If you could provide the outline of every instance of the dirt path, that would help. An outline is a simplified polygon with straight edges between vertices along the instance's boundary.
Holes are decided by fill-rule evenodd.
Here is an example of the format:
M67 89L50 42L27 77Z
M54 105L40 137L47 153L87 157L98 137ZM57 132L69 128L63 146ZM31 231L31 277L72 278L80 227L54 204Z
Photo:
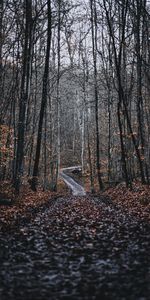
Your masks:
M73 197L60 198L54 201L38 212L36 216L29 220L24 217L18 219L16 226L0 234L0 300L10 300L14 299L19 300L48 300L71 299L78 300L84 299L95 300L103 299L118 300L146 300L150 299L150 259L149 255L150 245L150 225L146 224L131 216L126 214L106 199L100 198L77 197Z
M83 187L79 184L72 178L64 173L64 172L69 170L69 171L73 170L78 169L81 167L79 166L74 166L76 167L63 168L60 173L60 176L71 190L73 195L76 196L85 196L86 194L86 193Z

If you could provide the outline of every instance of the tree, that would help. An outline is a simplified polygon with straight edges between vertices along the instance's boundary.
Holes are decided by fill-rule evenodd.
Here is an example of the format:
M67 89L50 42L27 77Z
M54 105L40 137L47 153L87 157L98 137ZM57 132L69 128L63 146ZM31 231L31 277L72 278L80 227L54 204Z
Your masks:
M98 93L97 74L97 19L96 4L95 0L90 0L91 17L91 21L92 39L92 52L93 56L94 72L94 84L95 102L95 113L96 131L96 151L97 163L96 161L97 168L97 172L99 187L102 191L103 187L103 183L102 181L100 167L101 169L100 162L100 149L99 130L99 121L98 102Z
M123 108L127 122L130 132L133 144L134 145L139 164L142 183L145 183L145 178L143 164L138 146L137 141L133 133L131 121L129 115L125 93L123 88L122 79L122 75L121 71L122 61L123 46L125 42L125 32L127 16L128 8L128 0L124 1L124 6L123 4L121 12L122 20L122 26L118 27L121 28L121 34L120 36L121 38L119 42L119 49L116 47L114 31L113 30L112 21L109 14L109 11L106 5L105 1L103 1L104 9L105 7L106 16L108 24L109 32L112 39L112 43L114 52L114 60L116 69L116 73L118 85L118 122L120 133L121 152L122 154L122 161L125 178L127 186L130 184L130 180L128 176L128 173L126 161L126 153L123 138L123 134L121 120L121 109Z
M47 92L49 73L49 63L50 57L51 37L51 0L48 0L47 5L48 22L47 35L47 44L45 61L45 65L43 77L42 97L40 112L39 122L38 127L38 132L36 150L35 161L33 171L33 176L31 182L31 186L32 190L36 191L37 185L37 179L39 166L40 154L41 149L42 129L44 116L44 112L46 107L47 99Z
M3 0L2 0L0 4L0 94L2 98L2 54L3 38L3 34L2 30L3 26L2 28L3 22ZM3 99L0 99L0 103L1 101Z
M25 0L24 4L25 6L25 37L23 53L22 61L23 59L22 68L21 90L21 92L19 106L19 117L18 126L17 145L16 162L14 180L15 189L19 194L19 191L21 183L21 178L23 174L23 170L24 166L23 167L24 157L24 147L25 127L26 113L27 103L29 95L30 74L31 60L31 43L32 21L32 1L28 0Z

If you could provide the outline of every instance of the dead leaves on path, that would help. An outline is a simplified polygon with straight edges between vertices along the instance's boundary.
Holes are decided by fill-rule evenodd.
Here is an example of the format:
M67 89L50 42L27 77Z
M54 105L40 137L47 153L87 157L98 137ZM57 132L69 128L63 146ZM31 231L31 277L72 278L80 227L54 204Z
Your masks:
M1 197L5 197L9 199L13 199L13 204L10 206L0 206L0 228L6 225L11 225L17 222L21 217L28 218L32 218L32 217L38 209L40 207L44 205L49 205L49 202L56 198L60 196L60 193L52 193L48 191L44 191L40 190L36 193L31 191L27 186L23 186L19 198L15 198L13 189L10 184L7 182L0 184L1 193ZM123 183L114 188L110 188L99 196L105 198L107 206L109 204L110 200L125 212L129 214L133 215L143 220L150 221L150 187L141 185L140 183L134 183L132 190L127 189ZM70 213L72 220L72 224L76 223L77 224L82 222L86 223L89 219L92 225L101 218L101 213L95 206L92 202L88 197L84 198L80 201L78 196L77 201L76 198L67 205L71 205ZM62 206L62 209L59 208L58 214L56 218L56 222L60 222L58 216L60 216L62 221L63 217L66 223L70 219L70 215L68 215L68 210ZM91 234L95 235L95 229L91 229ZM66 191L61 187L65 197Z
M32 199L32 206L26 206L29 208L24 210L24 206L19 208L19 203L16 207L17 212L22 214L12 231L6 229L4 234L1 234L1 249L5 250L0 254L1 264L0 281L3 286L2 293L7 295L6 284L6 277L10 293L15 292L17 287L18 299L78 299L83 299L83 294L85 299L127 299L130 292L134 297L134 299L145 299L148 289L148 285L146 277L148 275L147 270L149 262L149 248L150 244L149 235L149 225L139 222L138 218L133 218L123 209L116 206L103 196L95 197L77 197L69 196L60 197L51 202L52 198L44 207L42 205L36 212L36 205L33 200L39 201L45 196L40 191L36 200L29 192L28 197ZM20 292L21 290L25 296L23 298ZM27 214L29 218L23 219ZM21 213L18 210L22 207ZM68 291L70 291L69 298L68 297Z

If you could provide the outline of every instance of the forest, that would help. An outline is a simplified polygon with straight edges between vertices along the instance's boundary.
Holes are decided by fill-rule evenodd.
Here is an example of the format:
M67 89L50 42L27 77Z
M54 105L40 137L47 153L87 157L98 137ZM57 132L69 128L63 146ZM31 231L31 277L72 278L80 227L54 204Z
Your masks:
M0 266L0 299L5 300L68 300L150 300L150 290L149 286L150 270L149 250L150 244L150 85L150 0L0 0L0 7Z
M91 190L94 190L95 182L99 189L103 189L105 184L114 184L121 181L126 182L126 187L131 187L133 180L138 179L144 184L149 184L150 168L150 150L149 146L150 132L150 76L149 72L150 56L150 45L149 16L150 8L149 1L134 0L112 1L35 1L1 1L0 31L0 93L1 97L0 106L0 158L1 180L10 179L19 193L21 183L28 180L35 191L39 181L46 188L57 190L58 175L60 167L78 164L82 165L82 174L86 173L90 177Z

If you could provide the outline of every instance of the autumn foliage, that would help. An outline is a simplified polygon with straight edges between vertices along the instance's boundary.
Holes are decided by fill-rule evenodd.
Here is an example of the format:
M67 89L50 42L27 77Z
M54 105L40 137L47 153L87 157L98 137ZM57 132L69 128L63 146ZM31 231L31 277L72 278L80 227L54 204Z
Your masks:
M6 165L7 161L12 157L13 157L13 130L6 125L0 125L0 166Z

